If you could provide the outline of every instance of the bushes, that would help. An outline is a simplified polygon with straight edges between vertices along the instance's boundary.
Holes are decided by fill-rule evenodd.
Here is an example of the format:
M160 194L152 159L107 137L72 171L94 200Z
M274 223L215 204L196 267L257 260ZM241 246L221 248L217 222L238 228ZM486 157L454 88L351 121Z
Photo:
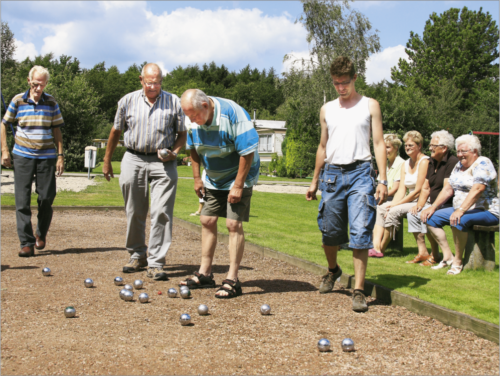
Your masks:
M278 157L277 153L272 154L272 159L269 165L269 173L277 175L279 177L286 177L287 175L286 165L286 161L285 157Z
M180 165L187 165L187 155L185 154L178 154L176 159L178 167ZM186 162L185 160L186 158Z
M125 147L117 146L114 152L112 157L112 161L121 161L125 152L126 152L127 148ZM101 148L97 150L97 162L103 162L105 154L106 148Z

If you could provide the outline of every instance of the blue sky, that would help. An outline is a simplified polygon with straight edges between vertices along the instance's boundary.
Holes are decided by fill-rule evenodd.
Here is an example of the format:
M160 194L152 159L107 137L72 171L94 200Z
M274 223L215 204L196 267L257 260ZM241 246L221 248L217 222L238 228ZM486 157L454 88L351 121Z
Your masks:
M306 56L309 49L304 28L294 22L302 13L302 4L298 1L165 1L132 2L104 1L36 1L32 2L1 1L1 18L8 23L15 35L17 46L17 59L53 52L57 58L62 54L78 57L83 67L89 68L104 60L107 66L116 65L123 73L132 63L155 62L167 71L182 66L215 62L237 71L247 65L261 69L273 67L278 73L288 69L283 63L283 56L293 52L297 57ZM452 7L488 11L498 25L499 1L355 1L350 5L367 16L375 29L379 30L382 51L370 57L367 66L367 82L375 82L390 78L390 68L397 64L398 58L405 58L404 48L412 31L421 35L431 12L441 13Z

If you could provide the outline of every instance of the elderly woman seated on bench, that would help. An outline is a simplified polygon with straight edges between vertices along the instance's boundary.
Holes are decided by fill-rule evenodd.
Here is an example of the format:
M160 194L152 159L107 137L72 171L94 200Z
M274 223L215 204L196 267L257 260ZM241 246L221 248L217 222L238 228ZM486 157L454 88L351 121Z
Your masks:
M481 156L481 145L477 136L469 135L463 135L456 139L456 149L459 160L445 186L432 205L421 213L421 220L428 225L428 229L443 251L443 260L431 269L439 269L451 266L446 274L453 275L459 274L463 270L462 258L467 241L468 233L475 225L490 226L499 225L499 200L497 196L497 174L491 160ZM442 229L446 225L451 225L455 247L455 254L454 259L449 247ZM440 206L448 200L454 193L453 207L437 210Z

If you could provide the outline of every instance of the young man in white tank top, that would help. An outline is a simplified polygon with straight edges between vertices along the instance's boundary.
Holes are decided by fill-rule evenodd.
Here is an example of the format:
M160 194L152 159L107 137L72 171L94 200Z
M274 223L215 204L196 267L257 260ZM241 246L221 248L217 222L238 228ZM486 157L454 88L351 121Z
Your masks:
M340 98L323 105L320 113L321 139L317 152L314 178L305 196L308 201L317 200L316 193L318 188L323 192L319 207L318 224L323 236L323 247L329 266L329 272L323 278L319 289L320 293L330 292L342 271L337 262L337 253L341 245L349 240L349 245L353 250L353 256L355 276L355 287L353 295L353 311L364 312L368 310L364 290L364 285L368 256L368 249L373 247L372 233L375 222L376 206L384 202L387 197L386 150L383 135L381 110L377 100L360 96L355 89L356 74L353 63L346 57L339 57L331 64L330 71L334 86ZM374 173L371 166L370 137L370 129L373 136L375 156L380 174L378 184L374 180ZM349 227L350 237L347 233Z

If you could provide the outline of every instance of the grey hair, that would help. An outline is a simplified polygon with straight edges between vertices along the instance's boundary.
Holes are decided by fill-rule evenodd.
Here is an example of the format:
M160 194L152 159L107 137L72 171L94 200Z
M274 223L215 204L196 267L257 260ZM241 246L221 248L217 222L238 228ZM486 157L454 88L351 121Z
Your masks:
M398 138L397 134L385 134L384 137L384 142L386 143L390 143L396 150L400 150L399 149L402 144L402 141Z
M202 103L207 103L209 105L210 101L207 95L201 90L197 89L193 89L194 91L191 97L191 103L194 109L199 111L202 107Z
M470 147L471 150L476 150L479 156L481 155L481 145L478 137L474 135L465 134L457 138L455 142L457 150L458 150L458 146L464 144Z
M155 63L149 63L145 65L144 65L141 71L141 76L144 77L147 68L148 68L152 66L156 67L159 70L161 79L163 79L163 74L161 68Z
M33 76L35 72L43 75L46 77L46 81L48 82L50 77L50 73L49 72L45 67L37 65L34 65L29 72L29 76L30 82L33 78Z
M437 131L431 134L431 139L433 138L437 138L439 143L447 147L449 151L454 150L455 146L455 139L452 134L445 130L440 130L442 131Z

